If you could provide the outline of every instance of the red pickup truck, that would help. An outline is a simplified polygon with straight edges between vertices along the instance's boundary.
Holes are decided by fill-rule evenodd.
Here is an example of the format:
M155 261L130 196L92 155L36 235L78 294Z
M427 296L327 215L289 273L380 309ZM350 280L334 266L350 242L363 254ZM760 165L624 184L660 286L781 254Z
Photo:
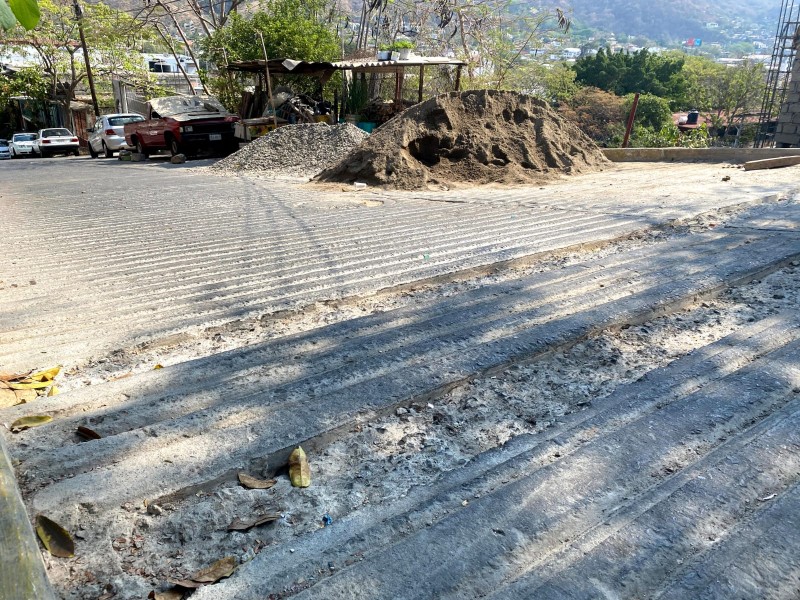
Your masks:
M203 151L227 154L239 148L237 140L234 136L234 127L239 117L228 112L217 99L210 96L198 95L156 98L149 101L147 118L143 121L125 124L124 129L126 143L144 155L168 149L173 156L180 153L191 154Z

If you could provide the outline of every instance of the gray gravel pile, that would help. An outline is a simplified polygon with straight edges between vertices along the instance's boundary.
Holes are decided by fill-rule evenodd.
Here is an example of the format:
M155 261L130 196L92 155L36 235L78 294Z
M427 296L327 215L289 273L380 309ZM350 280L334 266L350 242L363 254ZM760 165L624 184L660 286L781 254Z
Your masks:
M311 177L335 164L366 138L368 134L351 124L330 125L323 123L289 125L281 127L257 139L240 150L215 164L212 169L222 174L233 174L244 173L271 176Z

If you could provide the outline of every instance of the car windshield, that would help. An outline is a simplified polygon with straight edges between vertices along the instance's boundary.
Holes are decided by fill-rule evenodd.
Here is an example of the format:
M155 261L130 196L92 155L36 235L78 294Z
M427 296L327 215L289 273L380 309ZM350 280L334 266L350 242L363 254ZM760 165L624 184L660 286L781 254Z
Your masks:
M4 139L0 139L0 146L8 146L8 141Z
M32 141L36 139L36 134L15 134L12 139L12 141L17 142Z
M112 127L124 126L126 124L142 121L145 119L141 116L137 115L124 115L126 116L109 117L108 120L109 126Z
M46 129L41 131L41 137L45 138L54 137L59 137L64 136L71 137L72 135L70 131L66 129L62 128L58 128L56 129Z

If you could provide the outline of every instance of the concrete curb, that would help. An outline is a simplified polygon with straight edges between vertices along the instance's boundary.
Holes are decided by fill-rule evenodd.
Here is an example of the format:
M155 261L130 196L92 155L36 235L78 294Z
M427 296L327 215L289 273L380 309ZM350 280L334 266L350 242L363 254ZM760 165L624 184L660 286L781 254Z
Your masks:
M694 161L743 163L749 161L800 155L800 148L763 148L759 149L751 148L604 148L603 152L606 157L613 162L689 162Z
M17 487L14 473L2 435L0 435L0 541L0 582L0 600L19 600L23 599L56 600L46 575L40 549Z

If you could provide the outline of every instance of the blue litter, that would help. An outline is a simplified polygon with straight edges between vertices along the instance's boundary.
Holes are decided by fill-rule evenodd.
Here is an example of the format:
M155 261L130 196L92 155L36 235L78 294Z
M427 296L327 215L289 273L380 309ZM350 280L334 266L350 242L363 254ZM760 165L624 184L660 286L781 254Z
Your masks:
M325 513L322 517L322 522L325 527L332 525L333 520L331 516L327 513Z

